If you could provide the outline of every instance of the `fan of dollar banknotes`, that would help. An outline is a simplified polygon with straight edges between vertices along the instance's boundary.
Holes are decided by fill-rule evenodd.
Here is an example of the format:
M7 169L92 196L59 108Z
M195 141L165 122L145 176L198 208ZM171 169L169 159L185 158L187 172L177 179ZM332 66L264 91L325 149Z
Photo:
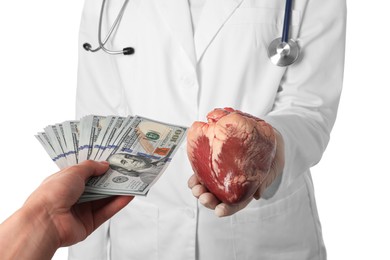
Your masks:
M60 169L76 164L85 160L95 160L100 161L107 160L110 164L110 168L103 176L93 177L86 183L86 189L79 202L84 202L103 198L114 195L146 195L152 186L168 166L180 144L186 136L187 127L179 126L165 123L138 116L131 116L125 117L88 115L77 121L68 121L44 127L44 132L39 132L36 136L48 154Z

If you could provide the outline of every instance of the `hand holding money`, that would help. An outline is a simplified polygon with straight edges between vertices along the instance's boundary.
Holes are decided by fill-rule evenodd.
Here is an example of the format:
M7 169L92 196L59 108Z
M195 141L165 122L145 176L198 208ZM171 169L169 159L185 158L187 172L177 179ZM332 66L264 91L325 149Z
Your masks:
M55 251L60 247L72 245L83 240L102 224L118 212L130 202L134 198L130 196L118 196L96 201L80 204L75 204L84 190L86 180L90 177L102 175L107 170L109 166L107 162L96 162L89 160L62 170L46 178L38 188L31 194L22 207L1 224L0 222L0 259L52 259Z
M91 178L87 183L85 192L79 200L83 202L103 198L113 195L146 195L152 186L168 166L176 151L186 135L187 128L157 121L138 116L130 116L126 117L89 115L82 118L78 121L68 121L58 124L48 126L36 136L52 159L60 169L71 166L86 160L107 161L111 164L105 175Z

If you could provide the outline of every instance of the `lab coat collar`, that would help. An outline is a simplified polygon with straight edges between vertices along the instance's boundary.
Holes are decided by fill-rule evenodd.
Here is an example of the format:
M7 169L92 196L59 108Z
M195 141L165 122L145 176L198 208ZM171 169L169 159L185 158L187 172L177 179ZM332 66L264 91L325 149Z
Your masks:
M199 62L204 53L221 28L227 20L241 3L244 0L208 0L204 6L202 12L195 34L194 38L196 51L197 61Z
M210 44L226 21L243 0L207 0L203 9L195 35L193 33L192 23L188 0L154 0L162 15L167 22L172 31L173 35L177 38L194 66L195 67L197 62L199 61Z
M196 62L196 58L194 44L193 36L192 21L189 7L188 0L155 0L156 5L159 9L163 17L172 31L173 34L181 44L182 47L194 66L195 68Z

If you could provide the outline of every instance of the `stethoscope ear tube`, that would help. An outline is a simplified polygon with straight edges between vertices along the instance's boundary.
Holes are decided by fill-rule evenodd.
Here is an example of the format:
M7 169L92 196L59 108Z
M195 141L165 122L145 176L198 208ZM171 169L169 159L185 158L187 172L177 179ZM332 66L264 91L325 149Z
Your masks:
M98 37L99 47L92 49L92 48L91 44L87 42L83 44L83 47L86 51L95 52L102 50L107 53L113 55L120 54L127 55L131 55L135 52L134 48L130 47L123 48L123 50L115 50L117 51L106 49L105 45L111 36L113 32L116 28L118 28L120 21L122 18L127 5L129 1L130 0L125 0L117 17L111 27L104 40L103 42L102 39L101 35L102 27L102 22L106 1L107 0L103 0L102 3L99 20Z
M271 62L276 65L283 67L288 66L294 63L298 59L300 51L299 45L293 39L289 39L289 31L291 22L292 4L292 0L286 0L283 28L282 37L273 40L270 44L268 48L268 55Z

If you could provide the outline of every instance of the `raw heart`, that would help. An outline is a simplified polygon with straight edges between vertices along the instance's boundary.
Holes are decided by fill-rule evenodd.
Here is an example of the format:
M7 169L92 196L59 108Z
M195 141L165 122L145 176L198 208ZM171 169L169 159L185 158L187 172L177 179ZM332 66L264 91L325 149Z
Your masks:
M267 181L267 177L274 159L276 150L276 142L274 130L269 124L262 120L253 116L231 108L225 108L223 109L216 109L212 111L207 115L208 123L202 122L194 122L190 128L187 137L187 151L190 162L195 173L202 184L221 201L230 204L235 204L243 201L254 195L260 186Z

